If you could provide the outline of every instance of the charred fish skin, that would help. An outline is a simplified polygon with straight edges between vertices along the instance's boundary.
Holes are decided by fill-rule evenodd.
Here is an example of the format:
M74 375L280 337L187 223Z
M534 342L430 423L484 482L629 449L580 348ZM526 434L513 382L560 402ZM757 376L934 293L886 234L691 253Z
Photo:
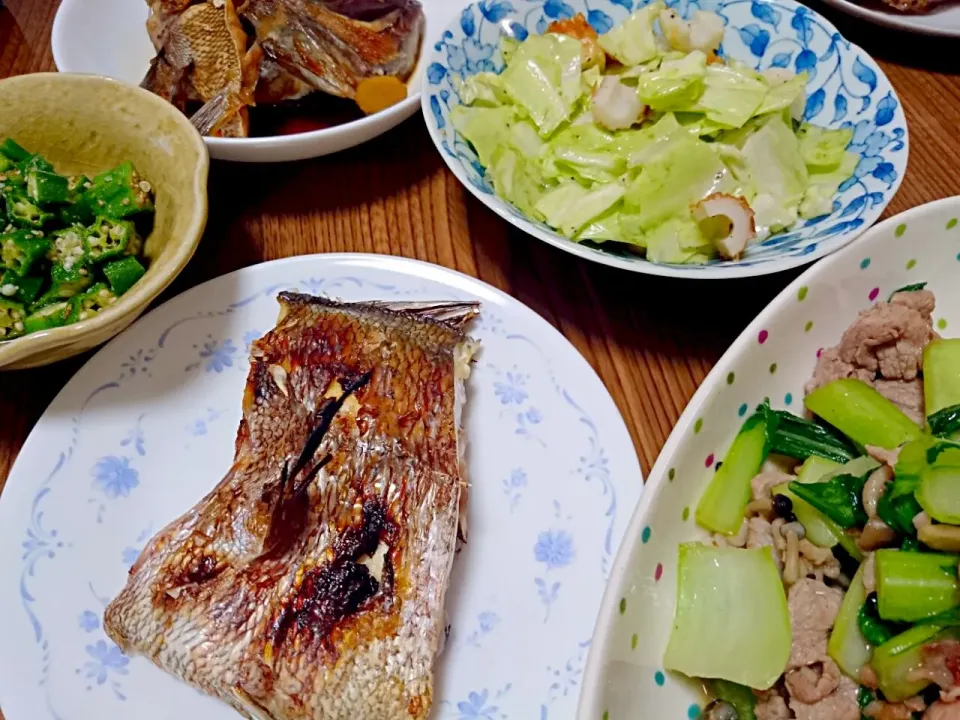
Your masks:
M124 652L143 654L160 667L256 720L391 720L428 718L432 704L433 664L444 633L444 601L455 551L464 489L458 432L465 368L474 346L462 329L479 312L475 303L353 304L283 292L277 327L253 345L233 466L206 498L154 536L132 568L125 588L105 611L105 630Z

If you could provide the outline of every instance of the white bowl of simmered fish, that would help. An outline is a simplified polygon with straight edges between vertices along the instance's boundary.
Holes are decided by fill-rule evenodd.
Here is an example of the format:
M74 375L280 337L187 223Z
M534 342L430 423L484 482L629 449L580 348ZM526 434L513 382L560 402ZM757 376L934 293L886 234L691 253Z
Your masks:
M586 668L578 718L612 720L641 717L729 720L844 720L908 718L947 720L960 717L960 447L956 441L960 421L960 293L955 280L960 254L960 197L910 210L873 228L857 243L810 269L781 293L730 348L691 400L659 458L612 571Z
M204 136L212 158L248 162L285 162L326 155L361 144L390 130L416 112L421 88L423 46L437 29L447 24L455 10L447 0L361 0L258 0L246 3L208 0L129 2L122 0L65 0L57 11L52 34L52 52L59 71L102 75L146 87L187 113Z

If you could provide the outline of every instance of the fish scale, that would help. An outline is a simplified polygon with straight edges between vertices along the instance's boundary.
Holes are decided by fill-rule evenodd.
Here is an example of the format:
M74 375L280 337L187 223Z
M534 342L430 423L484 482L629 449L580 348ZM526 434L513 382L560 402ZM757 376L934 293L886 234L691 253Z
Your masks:
M390 720L428 717L432 706L433 666L444 635L443 605L460 530L463 495L457 405L474 346L461 329L478 311L473 303L412 305L350 304L284 292L277 327L253 345L234 462L224 479L198 504L153 537L131 569L126 586L105 612L104 628L125 654L143 654L164 670L218 698L253 720Z
M233 0L218 0L195 3L171 14L172 8L157 7L154 11L156 17L163 17L159 28L151 31L160 35L160 49L142 86L185 110L189 101L217 102L218 112L207 133L228 136L246 136L250 128L246 108L253 100L253 89L259 69L259 51L247 52L248 37L236 12Z

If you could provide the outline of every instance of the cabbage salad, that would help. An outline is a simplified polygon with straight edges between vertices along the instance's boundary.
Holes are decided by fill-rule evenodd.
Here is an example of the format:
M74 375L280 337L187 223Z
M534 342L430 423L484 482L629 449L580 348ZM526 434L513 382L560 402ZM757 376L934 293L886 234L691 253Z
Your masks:
M773 409L766 400L746 419L699 501L695 514L697 525L710 533L707 541L685 543L679 548L678 589L673 627L663 661L664 667L703 682L711 701L702 714L706 720L912 720L958 720L960 707L960 339L941 339L932 328L934 296L920 285L907 287L862 313L834 348L823 350L803 402L812 419Z
M800 122L805 105L806 75L776 68L760 73L739 62L717 55L724 35L724 20L714 13L699 11L687 22L659 1L638 10L622 24L599 36L582 16L554 23L545 35L531 35L521 43L507 37L500 48L506 65L502 73L485 72L474 75L456 86L461 102L452 112L453 127L472 145L496 193L528 216L544 222L573 241L619 242L658 263L705 263L719 256L737 260L748 246L805 219L830 213L837 187L852 175L859 157L845 150L852 137L852 130L830 130Z

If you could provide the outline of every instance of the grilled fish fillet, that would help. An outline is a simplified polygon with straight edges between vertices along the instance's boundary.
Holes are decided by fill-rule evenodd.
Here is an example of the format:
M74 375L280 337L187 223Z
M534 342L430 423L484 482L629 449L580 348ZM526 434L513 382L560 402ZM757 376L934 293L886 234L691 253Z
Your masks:
M223 479L202 501L153 537L131 569L126 586L105 610L105 630L124 653L145 655L159 667L223 701L253 720L403 720L428 718L432 703L433 665L444 638L444 600L457 543L466 486L461 471L460 409L474 345L462 329L479 311L475 303L403 304L345 304L306 295L281 293L278 326L253 346L233 464Z

